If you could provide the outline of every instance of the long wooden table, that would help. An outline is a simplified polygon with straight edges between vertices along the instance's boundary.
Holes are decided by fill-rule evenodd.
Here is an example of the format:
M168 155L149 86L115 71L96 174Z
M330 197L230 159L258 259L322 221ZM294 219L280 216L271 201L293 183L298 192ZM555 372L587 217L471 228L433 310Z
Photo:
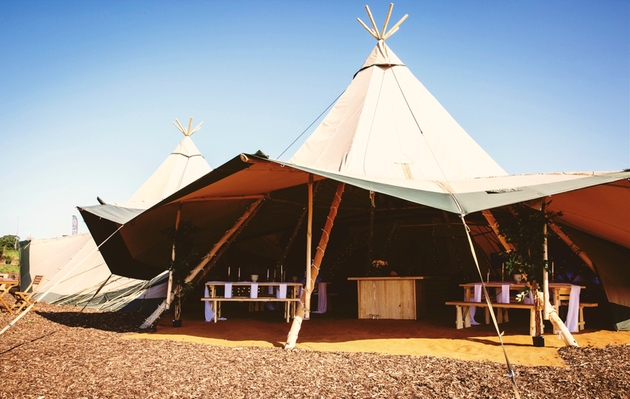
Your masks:
M569 283L549 283L550 295L550 303L551 301L558 314L561 301L561 299L568 298L573 285ZM488 288L501 288L505 285L509 285L509 291L521 291L527 287L526 283L504 282L487 282L483 284ZM474 294L474 287L476 283L464 283L459 286L464 288L464 301L472 301ZM582 290L586 287L580 286Z
M254 303L277 302L285 303L284 316L288 323L295 314L296 305L300 300L298 291L302 284L298 282L253 282L241 281L237 282L215 281L210 281L205 284L205 290L204 297L200 299L206 302L206 306L210 306L214 314L212 318L215 324L221 316L221 302L250 302ZM226 284L231 284L232 290L232 295L220 295L217 288L222 287L225 289ZM276 294L281 290L281 286L286 287L286 297L280 297ZM262 291L256 293L255 297L252 296L251 290L255 283L256 290ZM271 286L273 293L268 293Z
M456 324L458 328L467 327L471 327L470 314L470 306L486 307L486 304L482 297L481 303L473 301L475 284L480 283L465 283L460 285L464 290L464 304L457 302L447 302L446 305L455 305L457 308ZM568 283L549 283L550 297L550 301L558 314L562 301L566 303L569 299L571 288L575 285ZM524 303L511 301L507 303L499 303L493 299L493 307L496 307L498 312L497 317L498 322L508 321L507 309L512 308L523 308L529 309L533 312L533 305L529 305ZM504 282L487 282L483 284L488 288L502 288L506 285L510 291L521 291L527 287L526 283ZM577 326L578 330L583 330L585 325L583 310L584 307L596 307L597 303L580 303L578 311L578 319ZM530 332L534 331L533 313L531 313ZM485 322L489 323L488 309L486 308L486 313ZM584 289L584 285L579 288ZM466 308L462 312L461 308ZM462 314L458 314L461 310Z
M424 280L431 278L424 276L389 276L387 277L349 277L348 280L356 280L358 287L358 319L408 319L415 320L426 313Z

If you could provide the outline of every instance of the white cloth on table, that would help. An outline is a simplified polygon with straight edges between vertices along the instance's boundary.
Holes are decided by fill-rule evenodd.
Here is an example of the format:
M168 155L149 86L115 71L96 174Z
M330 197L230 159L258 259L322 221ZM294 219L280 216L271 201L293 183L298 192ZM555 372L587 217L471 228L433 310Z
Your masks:
M232 298L232 283L230 282L226 282L225 284L225 288L224 297L227 298Z
M250 288L250 298L258 298L258 284L256 283L251 283Z
M568 309L567 313L566 326L570 332L578 332L578 317L579 309L580 293L581 287L578 285L571 285L571 289L569 299Z
M274 311L275 309L275 305L272 303L274 302L266 302L265 305L265 309L267 310ZM274 291L275 287L273 285L269 285L267 290L269 295L271 296L274 295ZM277 293L276 291L276 295L277 297Z
M472 301L475 302L481 302L481 287L482 289L481 283L475 283L474 286L474 293ZM471 306L469 311L470 317L470 321L471 325L478 325L481 323L476 322L474 318L474 317L476 313L476 308L475 306Z
M527 296L526 295L523 301L524 304L532 304L534 303L533 298L533 294L530 290Z
M327 283L323 282L319 282L318 285L318 307L316 311L312 312L315 313L321 314L326 313L327 309Z
M510 301L510 284L502 284L501 288L497 288L496 291L496 301L499 303L509 303Z
M283 299L287 297L287 284L285 283L280 283L278 289L276 293L276 297L279 299Z
M205 321L208 322L213 321L214 315L214 313L212 309L210 301L204 301L205 303ZM209 298L209 290L208 286L205 286L204 295L205 298Z

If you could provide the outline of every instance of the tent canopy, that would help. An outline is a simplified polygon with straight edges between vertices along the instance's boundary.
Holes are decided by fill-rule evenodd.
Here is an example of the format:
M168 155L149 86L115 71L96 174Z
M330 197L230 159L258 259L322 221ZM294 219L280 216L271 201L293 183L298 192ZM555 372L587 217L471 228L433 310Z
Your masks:
M269 246L285 246L307 204L307 183L310 174L318 184L315 205L324 217L337 182L347 183L346 189L333 232L357 243L363 239L351 232L367 225L375 212L375 218L392 238L403 221L416 226L452 225L458 223L453 214L463 216L481 235L488 224L477 212L536 199L555 198L553 211L568 209L563 221L599 239L610 240L621 248L630 249L630 217L628 213L629 171L598 173L557 173L510 176L462 129L383 41L379 40L377 45L332 110L288 163L253 155L240 155L151 206L136 208L81 207L81 212L97 243L104 243L101 252L114 273L135 278L151 278L168 267L173 243L168 239L180 210L182 222L189 222L197 228L194 249L201 259L234 224L254 201L264 197L264 204L231 246L240 250L230 252L240 265L252 261L247 255L257 256L256 261L270 265L283 261L277 257L284 251L269 250ZM630 281L623 281L615 297L622 309L630 309ZM597 267L612 270L623 266L603 256ZM378 193L374 212L370 192ZM593 208L610 207L607 211L598 213ZM267 245L253 245L254 240L263 240ZM352 241L344 246L352 248ZM303 269L303 255L299 261Z

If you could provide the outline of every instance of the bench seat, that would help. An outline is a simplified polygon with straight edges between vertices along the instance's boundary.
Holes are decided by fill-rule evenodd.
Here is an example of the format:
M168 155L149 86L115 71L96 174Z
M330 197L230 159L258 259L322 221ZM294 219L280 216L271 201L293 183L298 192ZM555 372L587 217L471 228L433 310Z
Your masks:
M274 301L279 302L296 302L300 301L300 298L284 298L268 297L264 297L252 298L242 296L244 297L236 297L226 298L222 297L206 298L201 298L202 301L221 302L239 301L241 302L245 301L250 302L270 302Z
M470 327L470 323L469 310L471 306L486 308L486 324L489 324L489 315L488 304L484 302L449 301L444 304L452 306L456 306L456 328L459 329L466 327ZM525 304L520 302L500 303L496 303L492 302L492 307L499 310L497 320L500 324L504 321L508 321L507 316L507 312L504 314L500 309L530 309L530 333L532 337L535 332L535 316L533 304ZM593 308L599 305L596 303L581 302L579 306L578 331L582 331L585 327L585 320L583 312L583 308Z
M235 296L230 298L220 297L202 297L200 301L211 302L214 313L214 322L216 323L221 312L221 302L251 302L250 307L255 303L278 302L282 302L286 303L284 315L287 322L287 324L292 316L294 316L296 304L302 299L298 298L280 298L269 296L265 296L254 298L247 296Z
M448 301L444 304L456 307L456 328L460 329L471 326L470 319L470 307L473 306L486 308L486 324L489 324L489 311L487 302ZM519 302L499 303L492 302L492 307L498 310L497 322L500 323L508 321L507 309L526 309L530 310L530 335L535 336L535 313L533 304L527 304Z

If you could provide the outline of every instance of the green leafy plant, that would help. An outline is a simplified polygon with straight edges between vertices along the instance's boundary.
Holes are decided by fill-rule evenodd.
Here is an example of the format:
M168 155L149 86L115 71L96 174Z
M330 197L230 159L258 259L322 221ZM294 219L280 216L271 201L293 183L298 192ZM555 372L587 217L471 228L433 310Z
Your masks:
M544 259L544 244L546 237L544 226L556 217L561 215L560 213L550 212L535 209L522 204L512 205L512 214L507 214L497 218L499 225L499 234L503 236L507 242L514 246L513 250L502 252L501 255L508 273L519 273L523 275L523 279L529 284L542 281L543 271L549 268L548 261Z
M505 267L509 274L520 273L528 287L517 295L517 300L522 301L530 292L533 294L536 317L536 336L541 336L539 312L544 306L539 295L539 286L543 279L543 272L550 267L544 256L544 246L547 236L545 226L561 213L544 211L547 204L542 205L542 210L538 210L523 204L516 204L511 207L511 214L500 215L497 219L499 226L499 234L504 237L507 242L513 245L513 249L501 253Z

